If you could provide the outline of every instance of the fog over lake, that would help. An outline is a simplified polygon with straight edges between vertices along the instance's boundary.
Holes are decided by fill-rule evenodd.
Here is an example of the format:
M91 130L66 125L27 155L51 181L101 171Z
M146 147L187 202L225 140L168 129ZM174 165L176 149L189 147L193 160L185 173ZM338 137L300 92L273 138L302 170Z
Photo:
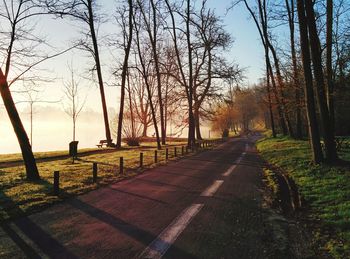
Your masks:
M72 140L72 123L70 117L63 112L60 108L45 106L36 106L33 121L33 151L66 150L70 141ZM92 110L84 109L78 119L76 133L76 138L79 142L79 148L95 147L99 140L105 138L104 135L103 119L101 114ZM0 113L0 153L16 153L21 152L11 124L5 111L1 108ZM23 110L20 114L29 138L30 136L30 115L29 110Z
M70 117L64 113L61 108L57 107L36 105L33 122L33 152L59 150L67 150L69 143L72 139L72 123ZM101 139L105 139L104 130L104 126L102 114L93 110L87 108L82 111L77 121L76 138L79 142L79 148L89 148L96 147L96 145ZM20 148L11 124L5 110L1 107L0 112L0 154L13 153L20 153ZM30 114L28 109L24 109L19 113L23 122L29 138L30 138ZM202 136L207 138L209 134L209 128L204 126L202 128ZM110 120L116 115L114 109L110 109ZM185 129L182 133L181 137L187 137L187 130ZM152 135L154 131L152 128L149 128L148 135Z

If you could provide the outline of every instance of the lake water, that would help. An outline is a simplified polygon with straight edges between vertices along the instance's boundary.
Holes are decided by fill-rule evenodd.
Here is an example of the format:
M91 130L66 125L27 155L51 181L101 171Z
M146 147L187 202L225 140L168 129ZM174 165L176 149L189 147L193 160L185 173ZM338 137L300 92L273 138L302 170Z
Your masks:
M33 131L33 152L43 151L62 150L67 150L69 143L72 139L72 125L69 117L64 112L57 110L41 110L40 113L34 114ZM89 148L96 147L100 139L105 139L102 115L99 113L91 111L86 111L78 118L76 133L76 138L79 142L79 148ZM0 154L13 153L19 153L20 150L17 139L13 131L12 127L6 114L3 111L0 115ZM30 124L28 114L24 113L21 116L29 138L30 132ZM203 127L202 132L203 137L208 137L209 131L208 127ZM187 132L185 129L180 137L187 137ZM150 128L149 135L152 135L153 132Z
M72 127L68 120L57 120L53 119L44 121L40 120L34 121L33 125L33 151L67 150L69 142L72 140ZM84 121L78 122L77 125L76 139L79 140L79 147L81 148L94 147L98 143L100 139L104 139L102 122ZM9 153L18 153L20 150L17 139L10 124L2 122L0 125L0 154ZM30 130L30 125L28 121L24 120L24 124L27 130L28 136L29 138Z

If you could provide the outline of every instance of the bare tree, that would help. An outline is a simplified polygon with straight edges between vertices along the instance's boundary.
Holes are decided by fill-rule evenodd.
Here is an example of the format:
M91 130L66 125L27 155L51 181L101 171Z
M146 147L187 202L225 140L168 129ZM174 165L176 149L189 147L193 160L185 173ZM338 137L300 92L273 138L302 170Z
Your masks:
M54 58L67 52L76 46L70 47L64 50L51 55L46 54L40 47L46 43L45 38L34 34L36 24L31 22L34 17L47 14L42 8L40 1L30 0L3 0L0 5L0 21L2 28L0 42L0 54L3 61L0 71L0 90L4 105L9 117L20 146L26 170L27 179L32 180L36 180L40 179L38 171L27 133L24 128L13 99L10 87L18 81L21 80L39 81L42 79L34 72L37 67L46 60Z
M23 88L24 88L23 92L21 91L27 100L19 101L16 102L17 105L21 103L25 103L29 104L29 108L30 124L30 144L32 149L33 147L33 126L34 108L34 104L39 101L38 97L39 89L36 89L34 84L29 85L25 84L25 80L23 83Z
M119 22L121 26L123 37L123 41L124 59L122 68L121 81L121 87L120 106L118 122L117 138L116 147L119 148L121 147L122 135L122 128L124 109L125 90L126 86L126 82L128 74L128 62L132 43L133 25L133 4L132 0L128 0L128 8L122 8L125 10L119 10ZM128 17L125 17L125 12L128 11ZM131 111L132 114L132 107L130 107ZM129 93L130 95L130 90Z
M164 105L164 117L165 129L166 133L170 127L170 135L168 136L173 136L173 130L172 124L176 116L178 116L178 112L182 104L181 103L183 100L183 92L180 85L177 82L170 74L176 73L177 69L175 53L173 46L171 45L169 41L165 41L163 48L162 47L163 51L160 56L164 58L161 60L162 68L162 72L163 76L162 78Z
M193 91L194 99L194 114L197 139L202 139L200 128L200 117L206 114L203 106L210 96L212 99L217 96L221 89L219 86L221 84L215 84L215 80L231 78L236 79L240 78L241 71L236 64L228 64L225 57L220 53L230 46L231 40L230 35L226 32L219 16L216 15L212 9L206 7L206 1L203 1L200 9L198 13L194 13L194 18L191 19L195 29L195 35L197 39L197 42L193 42L194 64L195 64L194 75L194 87Z
M72 141L76 141L76 123L79 115L83 108L84 107L86 98L83 100L81 100L80 95L80 91L79 87L80 83L75 77L75 73L72 65L69 68L71 77L69 81L64 82L64 93L66 101L63 104L65 113L72 119Z
M34 118L34 114L36 113L35 109L35 105L40 103L43 104L57 103L60 101L58 100L52 101L46 100L42 100L39 94L43 91L35 81L31 81L27 82L25 79L23 82L23 90L17 91L15 92L19 92L25 99L26 100L16 101L16 105L23 103L25 103L29 105L30 127L30 142L32 150L33 148L33 144Z
M193 147L195 144L195 121L193 109L193 90L194 86L193 77L193 47L191 37L191 18L192 12L191 1L187 0L184 4L185 5L184 10L171 4L169 0L165 0L166 5L169 12L170 18L170 28L169 32L171 36L174 46L177 65L179 71L177 75L173 75L177 80L179 84L183 86L187 102L188 108L188 146ZM175 14L176 14L181 18L185 25L184 28L179 28L179 27L176 21ZM185 42L183 45L180 44L179 39L183 38ZM182 58L182 52L186 53L185 58ZM180 31L181 35L179 37L177 32ZM188 70L185 73L185 68ZM183 50L181 46L184 46Z
M316 26L316 21L313 4L311 1L305 1L306 19L309 31L311 54L313 66L312 65L316 83L316 95L320 116L320 120L322 128L323 139L325 144L326 157L329 162L334 162L337 158L337 152L334 137L334 130L331 124L330 113L327 105L327 101L325 89L325 79L322 62L321 47L317 29Z
M246 0L243 0L244 3L251 16L252 17L257 28L265 51L265 61L267 66L268 74L270 77L272 85L272 91L276 100L280 126L284 135L291 134L289 135L293 136L293 132L290 120L286 109L285 98L283 91L284 87L284 84L280 68L280 63L275 49L271 42L270 35L268 29L267 5L266 0L257 0L257 4L258 14L256 13ZM270 53L272 54L273 61L275 66L276 74L277 76L275 77L271 62Z
M260 18L265 39L267 45L271 52L273 58L278 86L278 92L277 92L284 121L285 126L288 134L292 137L294 137L294 132L290 120L288 112L286 108L286 98L284 93L285 85L284 81L282 77L280 66L280 62L275 48L271 42L270 36L268 32L268 24L267 9L267 5L266 0L258 0L258 6ZM272 73L272 68L270 72Z
M333 71L333 66L332 57L333 49L332 51L333 45L333 0L327 0L327 6L326 10L327 14L326 23L326 68L327 90L327 101L329 112L329 117L331 130L334 135L335 126L335 122L334 99L334 84L333 80L334 76Z
M136 36L135 42L137 49L138 60L141 68L140 69L137 65L136 67L139 71L143 78L146 88L152 116L153 124L155 131L156 138L157 142L157 148L161 150L161 144L159 132L157 123L156 112L155 106L152 99L152 95L150 79L150 63L146 63L147 61L145 57L146 57L147 53L146 52L149 47L147 44L146 46L141 44L140 35L140 19L139 15L136 19L136 14L133 18L134 20L135 37Z
M33 48L38 44L37 38L31 34L28 25L31 17L40 14L38 7L33 1L25 0L16 1L12 0L10 1L3 1L0 5L0 20L2 28L2 41L6 47L1 47L1 54L4 67L0 67L0 91L4 105L11 122L20 146L26 170L26 175L28 180L36 180L40 179L34 156L31 147L28 137L19 115L11 93L10 86L16 81L25 73L29 71L36 64L41 61L35 54ZM18 57L22 60L26 56L27 60L17 66L14 60ZM11 70L13 73L13 79L9 79ZM26 44L20 41L28 41ZM18 67L17 72L14 68ZM30 42L37 44L28 44ZM33 63L26 63L29 61Z
M310 55L308 31L306 17L304 2L303 0L297 0L297 5L299 25L300 38L300 42L302 54L302 59L305 83L304 87L306 107L307 113L308 126L309 136L312 153L312 158L313 162L317 164L323 161L323 155L320 143L320 138L317 120L315 105L313 85L313 78L311 68L311 59Z
M149 38L150 45L152 50L152 55L154 62L154 68L156 73L157 85L157 91L159 107L160 124L161 132L161 137L162 145L166 145L166 135L164 115L164 109L162 91L163 91L161 81L162 81L160 68L159 55L159 51L158 47L159 43L158 32L160 17L156 4L154 0L150 0L150 7L148 11L145 4L142 0L137 0L138 6L142 19L146 31Z
M153 123L151 110L150 109L150 102L147 94L147 90L143 78L142 74L136 69L129 69L128 79L129 79L131 87L130 92L129 98L130 98L135 111L135 120L139 121L142 126L142 137L147 137L147 130ZM153 96L154 89L151 87L151 96Z
M277 136L275 126L275 122L273 112L272 104L271 91L270 79L268 65L266 62L266 87L268 102L268 106L270 122L271 125L272 135L275 138Z
M107 107L104 88L104 83L102 74L102 70L99 51L98 36L95 27L101 20L101 19L96 12L97 5L95 0L41 0L45 5L49 13L56 15L56 17L61 18L66 16L83 23L87 27L87 31L83 35L85 39L81 40L79 46L84 50L90 53L94 61L94 68L96 71L100 93L105 130L105 133L108 146L111 146L112 142L109 124Z
M295 95L296 111L295 110L296 118L296 133L295 137L299 139L303 138L302 137L302 130L301 113L300 90L299 82L299 78L297 64L297 60L295 42L295 1L293 0L285 0L285 3L287 11L288 18L288 22L290 33L290 44L292 61L293 77L294 87L295 91Z

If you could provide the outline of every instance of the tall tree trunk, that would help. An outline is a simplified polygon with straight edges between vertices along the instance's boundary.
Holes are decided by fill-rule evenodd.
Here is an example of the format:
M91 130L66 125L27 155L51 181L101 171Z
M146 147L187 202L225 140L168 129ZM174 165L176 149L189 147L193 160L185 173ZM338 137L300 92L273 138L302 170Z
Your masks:
M295 84L295 95L296 109L295 113L296 125L296 132L295 137L298 139L302 139L303 135L302 124L301 107L300 87L300 86L299 87L299 81L298 84Z
M268 71L268 64L266 64L266 79L267 87L268 101L268 105L270 121L272 133L272 135L275 139L276 138L276 134L274 118L273 113L271 97L270 80L269 74Z
M74 118L72 119L73 125L73 141L75 141L75 140L76 136L75 138L76 128L76 122Z
M195 120L193 110L193 105L192 98L189 98L188 103L188 121L189 125L188 140L188 146L190 147L194 147L195 143Z
M308 31L307 26L305 14L304 1L302 0L297 0L297 6L299 23L300 39L300 43L301 47L303 68L305 81L304 89L307 114L308 127L309 137L312 153L312 158L314 163L318 164L323 161L323 155L321 145L316 113L314 96L313 83L309 45Z
M127 74L127 85L129 104L130 114L131 126L132 138L136 138L137 137L136 133L137 134L135 126L135 119L133 107L132 100L132 93L130 85L130 81L129 72Z
M186 23L186 37L187 41L188 57L189 77L188 88L188 109L189 123L188 142L188 146L193 147L195 144L195 120L193 110L193 74L192 53L192 47L190 35L190 0L187 0L187 7L186 14L187 12Z
M122 128L124 111L125 99L125 75L123 75L124 72L122 72L122 81L121 85L120 100L120 104L118 118L117 138L116 143L116 148L121 148L122 140Z
M195 107L194 110L195 124L196 134L197 140L201 140L203 139L201 135L200 124L199 108L197 107Z
M274 48L270 42L268 38L267 40L269 48L271 51L274 61L276 72L278 84L278 89L277 93L279 94L280 106L281 107L282 115L286 125L288 134L292 137L294 137L294 132L292 127L291 124L286 106L284 91L284 84L280 70L279 61L277 57L277 54ZM265 36L268 37L268 36L269 35Z
M157 144L157 148L161 150L161 143L159 133L156 116L156 112L153 104L152 95L148 79L147 71L145 63L143 59L140 43L139 32L139 31L136 25L135 27L136 39L137 50L140 62L142 69L142 74L144 82L146 87L148 98L149 103L151 111L153 123L155 131ZM134 24L136 24L136 22L134 19Z
M99 52L96 34L94 26L94 18L92 4L92 0L88 0L88 1L89 23L91 36L93 45L94 53L94 57L96 66L96 70L98 79L99 86L102 105L102 109L103 113L105 128L105 133L108 147L109 146L110 146L112 142L109 124L107 108L104 89L104 85L102 75L102 71L100 61Z
M160 69L159 66L159 59L157 47L157 24L156 9L155 4L153 0L150 0L151 3L153 15L153 40L151 37L151 41L154 59L157 81L157 87L158 97L160 117L161 131L161 137L162 145L166 145L166 134L164 116L164 110L162 94L161 75Z
M22 155L24 162L26 170L26 176L28 180L39 180L40 178L35 159L32 150L27 134L24 128L21 120L12 97L7 81L5 76L0 67L0 90L3 102L6 110L9 117L14 130L21 149Z
M266 61L267 62L268 70L272 84L272 90L274 94L275 100L276 98L277 107L278 119L280 126L283 135L288 135L288 132L285 120L283 113L279 96L277 89L276 83L274 75L270 61L269 56L267 56Z
M199 110L208 94L209 91L211 86L212 78L212 55L211 48L209 40L207 45L208 59L208 64L207 73L208 77L206 86L202 94L198 100L198 96L194 92L194 107L195 125L197 137L197 139L202 140L202 138L200 128L200 115Z
M317 86L317 95L316 93L318 108L319 108L321 123L323 131L323 137L325 145L326 156L328 162L334 162L337 158L337 152L334 137L334 133L331 124L325 91L325 79L323 71L321 55L321 50L319 38L317 32L314 10L312 1L305 1L305 7L310 39L311 54L313 63L313 69Z
M294 0L286 0L286 4L288 16L288 20L290 32L290 36L291 54L292 58L293 76L294 86L295 92L294 97L295 95L295 102L296 106L295 108L296 128L296 132L295 136L298 140L302 138L302 130L301 111L300 92L299 79L298 74L297 61L295 45L295 15L294 6L295 8Z
M155 131L157 144L157 148L160 149L161 149L161 145L159 133L156 117L156 114L154 106L152 100L152 96L149 84L147 82L146 85L148 96L150 102L150 106L151 110L153 123ZM145 80L147 80L146 78Z
M117 137L116 146L117 148L121 148L122 136L122 128L124 109L125 91L126 83L126 79L128 72L128 63L130 52L132 42L133 24L133 5L132 0L128 0L129 10L129 20L128 24L129 28L129 33L127 43L125 50L125 52L121 78L122 76L121 86L120 107L119 111L118 122Z
M268 33L268 28L266 6L266 1L258 0L258 6L260 18L261 30L258 21L253 12L245 1L246 6L252 15L259 30L260 35L262 39L265 49L265 57L270 73L272 83L273 87L273 91L277 102L277 106L279 117L280 124L282 131L284 135L288 135L288 134L292 135L292 131L288 115L285 108L284 99L282 88L283 84L282 78L280 74L279 63L275 50L270 41ZM278 91L273 72L269 55L269 49L273 56L274 61L276 69L278 83L280 91Z
M143 125L142 137L147 137L147 131L148 127L146 123L144 124Z
M332 57L332 52L333 40L332 42L333 36L333 1L331 0L327 0L327 22L326 45L326 64L327 86L327 100L329 112L331 130L334 132L335 126L335 118L334 97L334 84L333 80Z
M32 149L33 147L33 101L31 101L30 104L30 143Z
M181 82L185 89L188 105L188 146L192 148L195 144L195 125L193 111L193 74L192 53L192 49L190 35L190 0L187 0L187 8L185 20L186 20L186 34L188 57L188 63L189 61L188 68L188 81L186 78L183 67L184 67L181 61L180 49L178 45L176 30L176 23L172 8L169 2L169 0L165 0L170 16L172 23L172 38L174 45L175 52L179 70L182 82Z
M167 75L166 78L165 94L164 103L164 129L166 134L168 127L167 129L168 125L167 125L168 123L168 103L169 99L168 101L169 95L168 97L168 92L169 86L168 88L169 82L169 75Z

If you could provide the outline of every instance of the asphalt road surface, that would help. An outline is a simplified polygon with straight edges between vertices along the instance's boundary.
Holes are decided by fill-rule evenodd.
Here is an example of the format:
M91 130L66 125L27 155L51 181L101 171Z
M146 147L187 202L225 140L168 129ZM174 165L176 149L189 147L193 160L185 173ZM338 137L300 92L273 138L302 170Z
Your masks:
M241 137L232 139L212 150L160 166L128 180L122 181L55 205L46 210L7 224L6 229L0 229L0 241L6 239L16 250L15 257L46 258L213 258L271 258L271 252L274 245L269 240L264 222L264 213L262 207L262 188L261 163L254 146L254 137Z

